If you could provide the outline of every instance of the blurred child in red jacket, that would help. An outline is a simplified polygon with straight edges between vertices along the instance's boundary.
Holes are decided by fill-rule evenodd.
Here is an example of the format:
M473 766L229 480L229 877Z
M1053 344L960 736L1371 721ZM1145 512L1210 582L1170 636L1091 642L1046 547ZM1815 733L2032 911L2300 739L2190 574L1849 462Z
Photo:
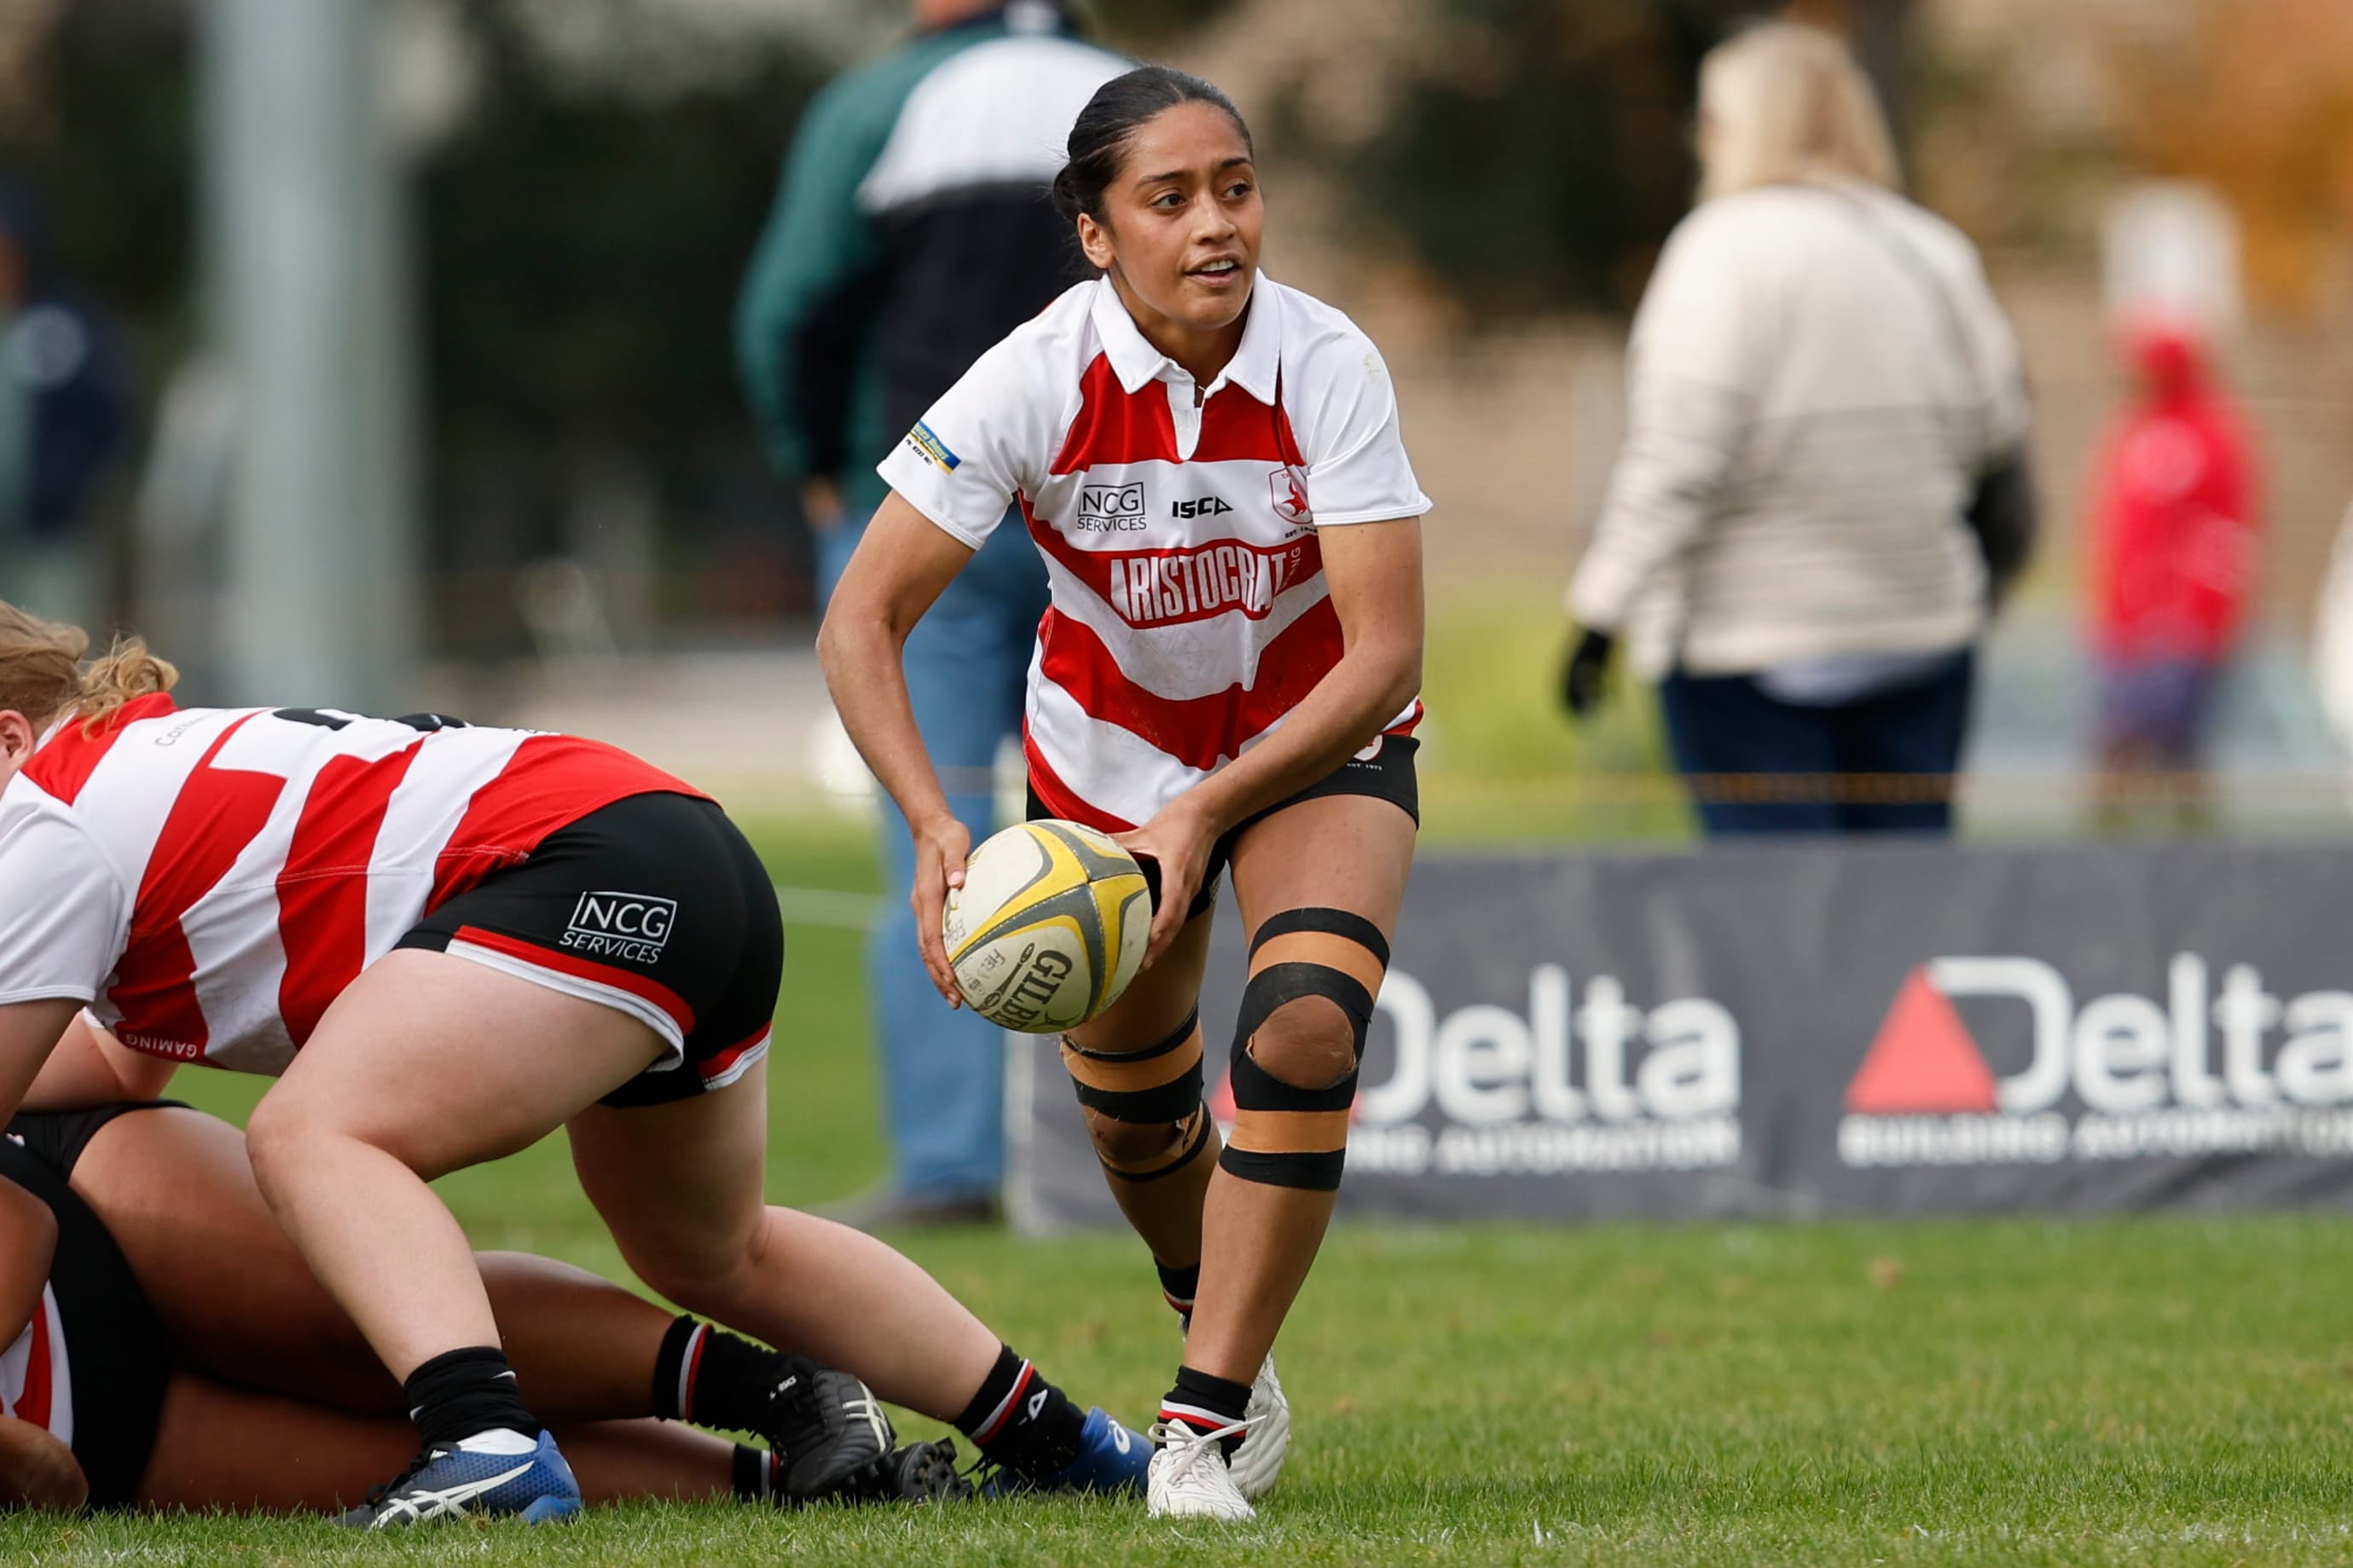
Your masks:
M2197 778L2222 671L2237 643L2253 579L2257 547L2256 482L2251 441L2227 395L2213 378L2206 346L2193 329L2153 319L2128 327L2123 343L2137 382L2136 397L2108 437L2093 480L2093 636L2102 674L2099 721L2103 816L2113 819L2136 793L2128 774L2150 772L2181 775L2177 798L2187 822L2203 815L2205 787Z

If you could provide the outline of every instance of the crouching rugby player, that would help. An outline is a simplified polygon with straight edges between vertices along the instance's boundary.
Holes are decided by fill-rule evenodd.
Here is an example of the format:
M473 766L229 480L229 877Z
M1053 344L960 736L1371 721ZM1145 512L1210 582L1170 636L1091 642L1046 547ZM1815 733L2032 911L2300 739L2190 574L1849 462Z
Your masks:
M467 1510L560 1519L579 1506L575 1479L508 1357L470 1247L428 1181L565 1131L581 1184L639 1278L688 1310L856 1375L883 1398L957 1426L1011 1486L1138 1489L1148 1456L1136 1435L1069 1400L913 1263L872 1237L765 1202L765 1062L782 961L781 924L766 869L715 803L617 749L571 737L311 709L180 710L168 695L175 672L133 641L84 667L85 636L0 604L0 1112L10 1113L82 1009L121 1045L170 1064L197 1061L279 1077L248 1124L249 1156L261 1192L307 1266L397 1379L422 1440L419 1462L383 1495L375 1522L408 1522L435 1497L503 1478L464 1501Z

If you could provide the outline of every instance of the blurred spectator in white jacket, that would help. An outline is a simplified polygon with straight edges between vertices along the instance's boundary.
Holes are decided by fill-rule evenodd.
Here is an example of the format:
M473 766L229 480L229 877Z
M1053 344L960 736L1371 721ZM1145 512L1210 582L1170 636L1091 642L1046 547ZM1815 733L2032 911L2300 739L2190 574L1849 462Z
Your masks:
M1581 717L1602 700L1613 650L1623 643L1638 673L1659 682L1669 739L1709 833L1949 831L1975 658L1998 586L2022 563L2033 521L2024 456L2029 414L2016 344L1971 244L1954 227L1900 196L1894 147L1873 88L1839 39L1809 26L1768 23L1718 47L1703 66L1698 131L1702 200L1669 241L1636 318L1630 349L1629 429L1605 506L1567 598L1581 633L1564 673L1564 700Z

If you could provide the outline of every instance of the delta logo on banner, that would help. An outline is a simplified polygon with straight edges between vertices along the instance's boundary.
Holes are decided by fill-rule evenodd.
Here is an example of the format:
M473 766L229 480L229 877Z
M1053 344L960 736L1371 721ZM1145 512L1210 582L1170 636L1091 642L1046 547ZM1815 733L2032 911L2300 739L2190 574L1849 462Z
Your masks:
M2026 956L1938 958L1906 975L1846 1089L1837 1141L1841 1162L1852 1168L2061 1163L2065 1162L2263 1153L2353 1158L2353 992L2323 989L2287 998L2272 994L2253 964L2231 964L2217 983L2205 958L2185 952L2171 960L2164 999L2119 991L2078 1003L2068 979L2048 962Z
M1347 1158L1352 1174L1482 1178L1704 1171L1732 1167L1740 1160L1741 1030L1732 1010L1707 997L1666 997L1646 1005L1608 973L1574 980L1562 965L1543 963L1531 968L1523 994L1491 996L1447 1009L1410 972L1392 967L1383 981L1352 1119ZM1236 1112L1229 1075L1221 1075L1207 1099L1213 1118L1229 1132Z

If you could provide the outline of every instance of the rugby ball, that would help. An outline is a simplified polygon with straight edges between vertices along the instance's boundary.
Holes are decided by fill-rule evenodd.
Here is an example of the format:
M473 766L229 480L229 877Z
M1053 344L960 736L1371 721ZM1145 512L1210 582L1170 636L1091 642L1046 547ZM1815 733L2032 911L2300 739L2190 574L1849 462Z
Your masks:
M1146 881L1135 860L1108 837L1075 823L1050 819L1022 823L990 837L968 858L965 886L948 891L943 921L946 952L963 998L976 1012L1008 1029L1030 1033L1059 1033L1093 1018L1116 1001L1137 973L1148 944L1151 910Z

